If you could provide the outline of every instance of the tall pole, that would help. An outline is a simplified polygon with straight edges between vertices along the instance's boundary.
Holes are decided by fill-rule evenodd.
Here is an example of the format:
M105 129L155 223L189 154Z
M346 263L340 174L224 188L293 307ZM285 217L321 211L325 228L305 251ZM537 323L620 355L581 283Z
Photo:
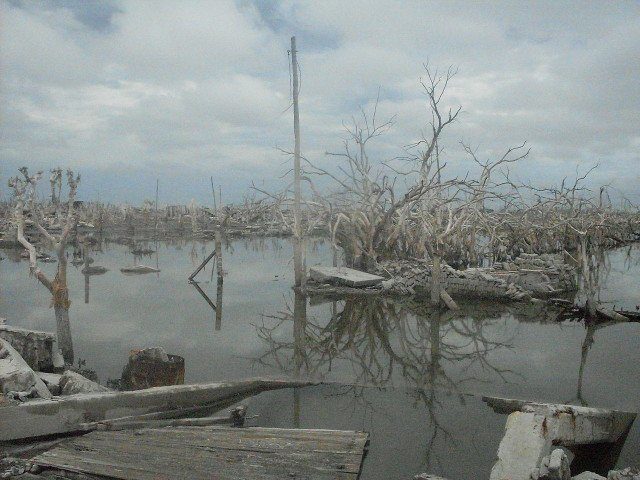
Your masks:
M294 128L294 229L294 264L295 286L300 287L303 282L303 272L301 222L301 184L300 157L300 139L299 108L298 103L299 85L297 55L295 35L291 39L291 57L293 76L293 90L292 94L293 98Z
M157 178L156 186L155 207L155 231L156 237L157 239L158 219L158 207L159 187L159 178Z

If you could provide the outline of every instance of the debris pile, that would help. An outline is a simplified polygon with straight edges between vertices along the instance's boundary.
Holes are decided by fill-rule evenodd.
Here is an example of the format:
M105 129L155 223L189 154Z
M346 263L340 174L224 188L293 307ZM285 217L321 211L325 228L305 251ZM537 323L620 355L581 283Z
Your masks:
M477 268L462 270L457 270L447 265L442 265L442 271L441 280L443 289L453 296L464 296L478 298L488 298L506 301L525 301L531 299L531 293L520 286L492 274L492 270ZM397 260L382 262L378 267L376 273L385 274L390 278L383 283L383 288L391 293L406 295L413 295L419 290L425 290L429 288L431 283L431 264L425 260Z

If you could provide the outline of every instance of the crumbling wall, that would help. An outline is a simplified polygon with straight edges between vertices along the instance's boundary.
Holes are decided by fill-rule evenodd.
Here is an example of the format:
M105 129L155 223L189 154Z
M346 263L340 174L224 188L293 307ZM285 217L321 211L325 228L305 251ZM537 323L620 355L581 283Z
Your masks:
M32 370L46 372L53 372L56 361L55 356L57 350L54 333L35 331L4 325L0 325L0 337L10 343L13 347L22 357Z

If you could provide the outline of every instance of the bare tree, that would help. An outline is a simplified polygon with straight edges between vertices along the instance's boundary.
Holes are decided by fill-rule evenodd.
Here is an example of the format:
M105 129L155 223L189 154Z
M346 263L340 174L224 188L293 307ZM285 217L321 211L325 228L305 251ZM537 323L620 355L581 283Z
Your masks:
M55 312L58 342L65 360L69 364L73 364L73 347L70 329L69 314L70 303L67 282L67 261L65 249L76 223L74 212L74 201L80 179L80 175L74 175L73 170L67 170L68 196L66 218L60 235L55 236L42 226L41 207L37 202L37 185L42 175L41 171L31 176L26 167L22 167L20 171L22 175L14 177L9 180L9 187L13 189L16 202L14 215L17 226L17 239L29 253L30 271L37 279L50 293L52 297L51 304ZM55 250L57 257L57 271L55 277L51 279L38 267L36 247L25 236L25 210L30 214L32 222L47 243Z

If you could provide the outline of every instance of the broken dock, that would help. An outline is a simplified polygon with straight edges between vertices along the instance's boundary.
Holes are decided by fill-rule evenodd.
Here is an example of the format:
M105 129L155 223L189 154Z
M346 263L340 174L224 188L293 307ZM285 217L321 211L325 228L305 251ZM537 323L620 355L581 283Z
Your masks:
M47 478L52 474L57 478L95 478L133 480L172 479L208 480L214 478L219 480L254 479L266 480L287 478L296 479L358 479L368 441L368 433L349 431L303 429L208 427L173 427L132 431L95 432L68 440L32 459L40 473L27 478Z

